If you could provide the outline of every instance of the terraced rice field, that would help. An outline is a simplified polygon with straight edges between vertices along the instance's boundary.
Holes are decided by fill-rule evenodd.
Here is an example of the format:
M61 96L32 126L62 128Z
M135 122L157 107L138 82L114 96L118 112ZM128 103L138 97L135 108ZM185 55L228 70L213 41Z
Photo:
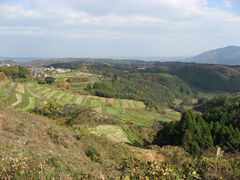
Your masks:
M122 108L124 108L124 109L129 107L126 99L122 99L121 102Z
M129 107L134 108L135 108L135 105L133 100L127 100Z
M81 104L82 100L83 100L83 96L78 96L75 101L75 103L80 104Z
M135 104L137 108L145 108L146 107L144 103L139 101L134 101Z
M106 136L110 139L114 141L121 142L125 142L132 143L130 139L129 140L129 135L125 132L121 126L109 125L100 125L95 128L89 129L90 132L95 134L97 135L106 134Z
M66 93L59 93L56 98L58 99L56 100L60 100Z
M48 93L50 94L47 95L47 98L50 98L59 91L52 91Z
M44 90L39 92L39 94L45 94L52 89L48 88L44 88Z
M135 123L140 124L148 124L151 120L155 120L159 119L165 121L167 121L169 118L163 115L159 115L157 116L153 113L145 112L145 114L141 112L133 110L136 108L139 109L145 109L145 103L132 100L120 99L106 98L94 96L86 96L62 91L59 89L54 89L54 87L46 85L30 84L31 88L30 88L19 83L16 83L14 87L12 92L10 93L11 97L12 107L16 108L20 108L24 111L26 111L35 107L36 107L38 100L42 101L42 103L47 102L46 99L41 98L44 96L49 99L53 99L62 105L74 103L80 105L78 106L93 107L98 111L108 115L110 114L117 119L124 121L130 120ZM167 115L172 116L180 116L175 112L170 110L166 110ZM0 86L0 91L6 91L3 85ZM114 140L114 133L110 131L112 137ZM105 106L110 103L114 107ZM16 93L16 91L20 92L22 93ZM132 107L134 109L128 109ZM105 128L99 128L103 130ZM116 136L115 139L119 137ZM109 131L107 130L102 132Z
M91 103L91 107L93 107L99 111L102 112L103 108L102 107L103 105L100 101L96 100L92 100Z
M41 97L37 95L32 91L32 90L27 87L27 91L33 96L39 98Z
M70 102L70 100L76 95L74 94L68 94L68 96L67 94L63 100L69 102Z
M106 111L107 113L115 115L120 114L119 112L120 111L111 107L106 106Z
M17 86L17 88L15 90L19 92L24 94L24 85L22 85L18 83Z
M37 87L35 90L37 91L43 88L44 87Z
M118 108L122 108L121 104L121 100L120 99L116 99L115 102L114 107Z
M26 111L30 109L34 109L35 105L34 106L35 102L35 97L29 97L29 105L24 108L23 107L23 111Z
M17 105L22 102L22 95L20 94L16 94L17 102L13 103L12 106L13 107Z

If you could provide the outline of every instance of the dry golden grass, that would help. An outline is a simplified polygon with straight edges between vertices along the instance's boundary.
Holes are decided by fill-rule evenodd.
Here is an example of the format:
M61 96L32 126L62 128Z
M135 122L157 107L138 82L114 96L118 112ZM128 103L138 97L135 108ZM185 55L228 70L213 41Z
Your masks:
M100 97L100 101L103 103L107 102L106 101L106 98L104 98Z
M103 171L105 179L110 179L120 173L117 169L108 169L109 164L116 164L113 158L108 159L108 153L117 157L122 150L127 151L123 153L125 157L127 152L131 152L127 145L107 140L107 138L101 137L96 138L89 134L84 135L83 131L72 128L68 128L64 126L59 126L54 120L47 118L27 113L19 112L6 107L0 107L0 147L1 151L0 156L1 163L11 177L14 176L15 171L11 170L10 164L20 162L19 159L24 162L24 166L30 168L34 165L36 169L39 169L41 163L43 166L43 176L47 174L46 179L52 179L53 176L56 179L67 179L67 177L73 179L80 179L86 175L90 175L92 179L96 179ZM91 161L85 154L85 149L89 146L95 146L102 149L100 151L103 157L102 164ZM0 166L0 176L6 177L6 175ZM77 136L81 137L80 140L75 137ZM118 160L121 160L121 155ZM28 160L26 160L22 158L27 158Z
M112 104L114 107L115 101L115 99L111 98L107 99L108 101L108 103Z
M18 83L18 86L15 90L19 92L24 94L24 85L22 85Z

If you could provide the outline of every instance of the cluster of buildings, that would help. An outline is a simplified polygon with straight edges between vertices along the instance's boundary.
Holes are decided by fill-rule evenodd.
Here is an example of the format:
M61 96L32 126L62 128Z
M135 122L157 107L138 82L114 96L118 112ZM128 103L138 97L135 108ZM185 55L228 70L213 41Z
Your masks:
M2 63L1 65L0 63L0 67L7 66L8 67L12 66L10 64L6 64Z
M48 68L44 68L36 69L31 71L33 77L44 77L50 75L46 73L50 71L52 71L56 77L57 76L59 75L57 74L65 73L66 71L66 70L58 68L58 69L53 68L55 67L52 67ZM69 71L68 69L67 71Z

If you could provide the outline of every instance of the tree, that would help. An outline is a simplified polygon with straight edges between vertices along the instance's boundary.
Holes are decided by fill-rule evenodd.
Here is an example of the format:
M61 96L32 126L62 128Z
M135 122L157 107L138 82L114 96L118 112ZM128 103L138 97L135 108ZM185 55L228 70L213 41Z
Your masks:
M19 78L25 78L30 75L30 71L29 73L28 69L26 69L26 68L22 66L18 66L18 72L19 70L18 74Z
M234 133L234 137L235 139L239 139L240 137L240 133L238 128L236 126Z
M66 86L66 89L70 90L71 88L71 87L68 83Z
M90 83L88 83L87 88L87 89L89 92L92 88L92 84Z
M4 73L2 72L0 72L0 80L5 80L6 77Z
M55 80L55 78L51 77L46 77L45 80L47 83L48 84L52 84Z

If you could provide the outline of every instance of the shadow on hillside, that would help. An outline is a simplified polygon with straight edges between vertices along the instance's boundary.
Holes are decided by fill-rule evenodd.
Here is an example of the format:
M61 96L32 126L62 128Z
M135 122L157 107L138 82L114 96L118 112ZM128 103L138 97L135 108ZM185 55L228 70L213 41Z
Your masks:
M137 142L135 139L133 143L127 142L121 142L124 143L132 147L145 148L147 148L145 147L151 144L145 139L142 141L144 141L144 145L142 145L138 142Z

